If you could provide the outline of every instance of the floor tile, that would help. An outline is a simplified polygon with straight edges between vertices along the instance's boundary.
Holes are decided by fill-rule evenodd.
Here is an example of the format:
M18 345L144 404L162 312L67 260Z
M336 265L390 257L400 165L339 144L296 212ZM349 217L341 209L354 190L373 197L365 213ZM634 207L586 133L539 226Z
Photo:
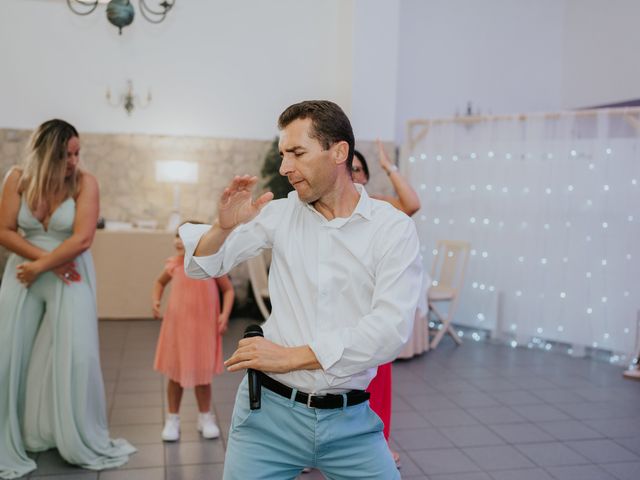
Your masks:
M436 474L453 473L476 472L480 469L466 456L458 449L441 449L439 450L424 450L408 452L412 459L422 470L428 476Z
M56 449L52 449L41 453L37 456L37 470L32 474L37 475L61 475L61 476L85 473L86 471L76 466L69 464L61 457Z
M607 420L592 420L584 422L587 426L611 438L616 438L633 437L637 436L640 431L640 419L611 419Z
M611 475L601 468L595 465L580 465L578 466L572 466L550 467L547 468L548 472L557 480L615 480L615 477Z
M516 448L534 462L536 465L544 467L571 465L577 465L589 463L588 459L559 442L550 442L548 443L526 444L517 445Z
M206 480L221 479L223 471L223 464L210 464L208 465L195 465L173 466L167 467L166 472L166 480Z
M534 467L536 466L512 446L489 446L485 447L475 447L461 449L467 455L481 468L486 471L516 469Z
M501 438L493 433L488 427L480 425L474 426L448 427L439 429L455 446L464 447L494 445L500 445L505 443Z
M520 469L518 470L512 470L494 471L490 472L491 476L493 480L555 480L547 472L541 469Z
M481 422L488 425L491 425L507 423L519 423L526 422L525 418L517 413L512 408L501 406L499 407L466 408L466 411Z
M158 468L147 468L124 470L114 470L101 472L100 476L100 480L161 480L165 479L165 471L164 467ZM71 478L68 480L76 480Z
M394 412L392 415L392 420L391 424L393 429L396 430L422 428L431 427L430 423L426 420L424 416L419 414L416 412Z
M129 462L118 469L119 470L138 469L142 469L150 467L157 467L164 466L164 446L160 444L139 444L134 446L139 450L131 456Z
M566 445L584 456L594 463L604 463L625 462L640 461L640 457L627 449L608 439L600 439L596 440L572 441L565 442Z
M540 428L559 440L574 440L600 438L604 435L591 428L579 421L575 420L564 420L566 421L546 422L542 422L536 423Z
M222 463L224 460L224 449L222 441L219 439L199 442L187 442L181 441L170 444L165 444L166 465L180 465L199 464Z
M566 420L570 419L570 417L557 408L550 405L522 405L512 407L517 413L530 421L537 422Z
M98 480L98 472L79 472L77 473L69 473L57 475L49 475L43 476L37 475L33 475L28 478L31 480Z
M615 442L620 445L640 456L640 434L639 436L624 438L616 439Z
M482 472L473 472L471 473L465 473L443 474L437 474L428 476L429 480L492 480L489 474ZM405 476L403 474L402 479L405 480Z
M539 428L535 425L530 423L522 423L520 424L512 424L494 425L490 426L491 430L501 437L507 442L513 444L523 443L544 442L553 441L553 437Z
M605 464L601 467L612 474L616 479L621 480L638 480L638 474L640 471L640 462L626 462L624 463L619 463Z
M432 449L448 447L453 446L452 442L435 428L424 428L420 429L404 430L394 431L394 439L401 448L406 451Z
M479 424L479 421L464 410L459 408L454 409L436 410L431 410L423 414L433 426L440 427L449 427L473 425Z

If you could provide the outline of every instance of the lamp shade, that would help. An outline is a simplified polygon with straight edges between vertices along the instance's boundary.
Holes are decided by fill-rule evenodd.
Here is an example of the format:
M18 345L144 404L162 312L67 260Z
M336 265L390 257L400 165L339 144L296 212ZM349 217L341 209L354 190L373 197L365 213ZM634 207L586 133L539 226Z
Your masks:
M156 181L160 182L175 183L197 183L198 177L198 164L194 162L190 162L178 160L173 160L169 161L156 161L155 163Z

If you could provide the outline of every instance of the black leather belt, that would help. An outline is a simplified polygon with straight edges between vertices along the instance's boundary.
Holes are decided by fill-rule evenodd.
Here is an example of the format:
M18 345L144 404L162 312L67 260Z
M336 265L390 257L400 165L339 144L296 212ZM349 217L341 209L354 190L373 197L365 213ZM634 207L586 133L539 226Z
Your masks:
M326 409L342 408L344 405L343 395L339 394L314 395L298 391L297 392L294 400L311 408ZM262 386L286 398L290 399L292 395L293 389L258 371ZM357 405L368 400L370 396L368 392L361 390L352 390L346 393L347 401L347 406Z

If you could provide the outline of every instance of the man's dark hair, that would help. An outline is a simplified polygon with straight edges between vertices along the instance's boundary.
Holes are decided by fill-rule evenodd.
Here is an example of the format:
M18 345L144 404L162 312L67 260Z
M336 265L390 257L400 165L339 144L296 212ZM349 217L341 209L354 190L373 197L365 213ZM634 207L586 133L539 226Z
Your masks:
M356 150L354 150L354 155L358 158L362 165L362 169L364 174L367 181L371 178L370 177L368 166L366 161L365 158L362 153Z
M320 100L313 100L311 101L305 101L289 106L280 116L278 120L278 128L282 130L295 120L310 118L312 121L312 127L310 133L311 138L317 139L324 149L327 150L334 144L341 141L347 141L349 148L346 165L349 172L351 172L355 141L352 127L348 118L342 109L336 104L330 101Z

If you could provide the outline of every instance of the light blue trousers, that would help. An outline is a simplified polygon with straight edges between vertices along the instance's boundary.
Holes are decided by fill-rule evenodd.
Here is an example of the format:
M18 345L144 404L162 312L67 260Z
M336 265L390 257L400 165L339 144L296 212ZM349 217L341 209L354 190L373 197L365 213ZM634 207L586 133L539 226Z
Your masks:
M314 467L320 470L328 480L350 480L357 479L380 480L394 480L400 477L383 435L383 423L371 409L368 402L349 407L332 409L315 409L285 398L262 387L261 409L250 411L246 375L237 392L225 459L224 480L293 480L304 467Z

